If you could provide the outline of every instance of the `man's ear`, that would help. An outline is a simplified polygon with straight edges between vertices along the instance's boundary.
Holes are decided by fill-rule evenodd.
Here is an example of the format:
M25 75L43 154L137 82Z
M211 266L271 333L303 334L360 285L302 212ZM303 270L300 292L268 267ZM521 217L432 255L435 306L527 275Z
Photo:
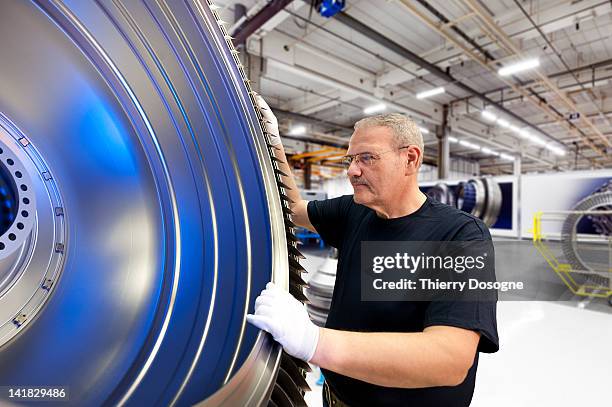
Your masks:
M407 158L406 165L408 168L411 164L414 165L414 168L417 169L419 160L422 153L418 147L416 146L410 146L405 150L407 150L407 154L406 152Z

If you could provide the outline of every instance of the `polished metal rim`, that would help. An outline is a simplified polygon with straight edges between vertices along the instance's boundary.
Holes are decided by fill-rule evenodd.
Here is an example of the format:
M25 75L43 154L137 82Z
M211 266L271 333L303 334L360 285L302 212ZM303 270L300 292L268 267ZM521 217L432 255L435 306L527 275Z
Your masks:
M490 227L494 225L498 219L502 203L502 193L499 184L492 177L483 177L482 181L485 191L485 202L482 219L485 224Z
M0 81L0 111L28 138L48 167L62 199L48 206L36 196L37 221L48 211L51 220L64 222L65 234L49 237L42 234L41 221L32 227L37 247L61 242L64 256L44 306L0 350L0 383L35 382L69 386L72 405L112 405L192 404L204 399L224 405L263 405L271 398L288 396L294 405L303 405L302 392L307 389L303 375L308 366L283 354L280 346L245 322L245 315L255 296L270 278L298 295L300 267L287 202L269 146L260 126L261 114L254 109L252 95L229 39L210 6L202 2L34 1L2 3L0 17ZM28 266L21 276L35 275ZM14 294L12 287L2 297Z
M7 117L0 113L0 159L12 178L15 189L14 203L16 215L11 225L0 237L0 271L2 278L0 282L0 348L28 326L35 318L52 293L59 278L64 258L66 240L65 215L64 206L56 183L52 173L33 144Z

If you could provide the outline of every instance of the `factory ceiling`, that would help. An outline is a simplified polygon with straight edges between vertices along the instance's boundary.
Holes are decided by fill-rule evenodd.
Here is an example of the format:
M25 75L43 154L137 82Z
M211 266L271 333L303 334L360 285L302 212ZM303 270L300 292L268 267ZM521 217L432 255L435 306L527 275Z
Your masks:
M237 38L242 60L255 86L276 111L287 136L302 136L324 143L333 138L337 146L351 135L352 123L372 111L399 111L410 115L423 130L428 155L436 156L438 145L436 134L442 134L445 110L451 156L478 161L484 173L500 174L512 172L512 161L521 156L523 172L601 168L611 168L612 162L612 2L597 0L532 0L496 0L484 2L477 0L407 0L385 1L348 0L343 11L329 18L323 17L306 1L241 1L216 0L220 15L228 24L228 31Z

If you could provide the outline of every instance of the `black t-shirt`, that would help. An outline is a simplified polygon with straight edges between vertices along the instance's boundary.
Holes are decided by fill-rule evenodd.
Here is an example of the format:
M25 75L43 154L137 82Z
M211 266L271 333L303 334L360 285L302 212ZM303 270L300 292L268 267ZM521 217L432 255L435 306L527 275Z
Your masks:
M440 325L459 327L476 331L481 334L478 352L494 353L498 350L498 337L496 323L496 302L459 302L439 301L431 302L389 301L361 302L360 263L361 241L450 241L491 240L490 234L485 224L477 218L450 206L442 204L428 197L424 204L415 212L403 217L391 219L380 219L372 209L355 203L351 194L339 198L309 202L308 207L309 220L325 242L339 250L339 258L335 285L326 327L332 329L367 332L422 332L427 326ZM478 354L463 383L457 386L408 389L383 387L324 370L324 375L332 391L343 401L352 406L414 406L425 407L468 406L472 398L478 360Z

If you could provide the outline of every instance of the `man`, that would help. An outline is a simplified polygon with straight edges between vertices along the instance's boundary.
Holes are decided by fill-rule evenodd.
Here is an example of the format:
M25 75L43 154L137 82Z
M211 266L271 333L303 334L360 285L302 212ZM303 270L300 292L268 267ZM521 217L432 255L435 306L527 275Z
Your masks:
M423 158L423 140L416 124L402 114L386 114L363 119L356 123L347 154L348 176L355 194L322 201L302 201L292 176L282 180L292 189L286 192L292 200L293 222L319 233L325 242L339 249L337 276L330 310L325 328L318 328L310 320L304 307L289 294L270 283L256 300L255 314L247 317L251 323L271 333L289 354L320 366L325 374L324 399L325 405L376 406L468 406L472 398L479 352L496 352L498 348L495 302L407 301L370 302L360 301L360 251L362 241L450 241L491 240L485 225L475 217L432 200L419 190L416 177ZM283 161L281 171L290 174L280 139L276 119L263 99L259 98L273 143L278 146L277 158Z

